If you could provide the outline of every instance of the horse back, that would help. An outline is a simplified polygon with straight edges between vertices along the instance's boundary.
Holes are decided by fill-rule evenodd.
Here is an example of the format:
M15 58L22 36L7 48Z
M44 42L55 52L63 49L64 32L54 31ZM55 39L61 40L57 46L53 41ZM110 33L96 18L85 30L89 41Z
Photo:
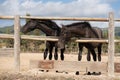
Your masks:
M97 27L93 27L94 30L97 34L99 39L103 38L103 36L102 29Z

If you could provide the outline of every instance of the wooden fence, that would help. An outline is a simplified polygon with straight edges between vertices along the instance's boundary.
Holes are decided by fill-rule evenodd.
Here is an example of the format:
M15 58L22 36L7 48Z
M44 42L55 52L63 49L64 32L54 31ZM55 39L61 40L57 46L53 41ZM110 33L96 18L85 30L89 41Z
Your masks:
M108 40L77 40L77 42L108 42L108 53L111 53L109 54L108 55L108 76L114 76L114 45L115 41L118 42L119 42L118 40L114 40L114 22L116 21L120 21L119 19L114 19L114 14L115 13L111 12L110 11L109 16L108 18L79 18L63 17L40 17L24 16L18 16L20 15L12 16L0 16L0 19L14 19L14 36L12 35L10 35L7 37L6 38L14 38L14 55L15 67L16 71L19 71L20 69L20 38L22 37L24 39L26 38L25 37L20 35L20 19L27 19L25 18L30 19L44 19L59 20L70 20L85 21L95 21L108 22L109 27L108 30L109 35L108 36ZM51 39L52 42L52 40L55 41L53 40L57 41L57 38L54 39L48 38L43 39L41 40L49 40ZM40 37L38 38L32 37L31 39L36 39L40 40L42 39ZM3 37L5 38L5 36L1 35L3 36L0 36L0 38L4 38ZM27 37L26 39L30 39L30 37L29 38Z

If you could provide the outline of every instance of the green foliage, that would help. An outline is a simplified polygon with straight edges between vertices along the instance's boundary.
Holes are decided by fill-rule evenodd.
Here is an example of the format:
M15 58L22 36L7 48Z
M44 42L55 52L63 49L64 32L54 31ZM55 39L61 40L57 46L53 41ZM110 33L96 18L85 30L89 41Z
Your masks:
M116 36L120 36L120 27L115 27L115 34Z
M120 27L115 27L115 36L120 36ZM108 34L108 28L102 28L103 32L105 38L107 38Z
M7 26L0 28L0 33L5 33L9 34L14 32L14 26L13 25L11 26Z
M28 12L26 15L27 16L31 16ZM30 21L28 20L30 19L26 19L26 22Z
M116 53L120 53L120 43L115 43L115 51ZM120 36L116 36L115 39L120 40Z
M41 49L40 48L44 42L43 41L39 41L29 40L22 40L21 43L21 51L24 52L41 52Z

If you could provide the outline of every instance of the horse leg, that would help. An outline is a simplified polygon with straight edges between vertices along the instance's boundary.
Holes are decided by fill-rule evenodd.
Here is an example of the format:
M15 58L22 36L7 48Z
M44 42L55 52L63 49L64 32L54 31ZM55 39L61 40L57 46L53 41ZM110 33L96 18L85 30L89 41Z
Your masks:
M48 54L48 50L50 46L50 43L48 42L46 42L46 48L44 52L44 61L46 59Z
M102 45L98 46L98 61L101 61L101 51Z
M93 58L93 60L96 61L96 54L94 50L95 49L89 49L88 52L89 50L88 57L89 57L90 57L90 53L91 51ZM87 75L91 75L91 73L92 72L88 71ZM88 61L91 59L89 58L90 59Z
M56 60L58 60L58 49L57 45L55 45L55 49L54 58Z
M87 61L91 61L90 50L88 49L87 57Z
M79 43L79 50L78 57L78 61L81 61L82 57L82 55L83 47L81 43Z
M61 50L61 54L60 57L61 55L61 60L64 60L64 54L65 48L64 48L62 49Z
M52 60L52 54L53 48L52 44L49 48L49 60Z
M93 57L93 60L96 61L96 54L94 49L90 49L91 52Z
M48 48L46 48L44 52L44 61L47 57L48 51Z

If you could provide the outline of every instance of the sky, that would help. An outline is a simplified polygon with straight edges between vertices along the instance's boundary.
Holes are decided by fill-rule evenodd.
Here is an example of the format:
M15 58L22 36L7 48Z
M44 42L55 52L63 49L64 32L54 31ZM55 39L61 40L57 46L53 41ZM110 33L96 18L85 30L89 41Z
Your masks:
M6 16L10 15L14 16L15 15L26 15L26 13L28 13L32 16L53 17L89 17L104 18L108 18L108 13L110 12L114 12L115 18L120 18L120 0L0 0L0 16ZM108 23L100 22L89 22L93 25L92 26L104 27L108 26ZM12 25L13 23L13 21L4 20L0 20L0 27L3 27L5 25ZM57 24L69 24L74 22L68 21L56 21ZM120 24L120 23L115 23L116 26L119 26ZM21 21L21 24L24 24L24 21Z

